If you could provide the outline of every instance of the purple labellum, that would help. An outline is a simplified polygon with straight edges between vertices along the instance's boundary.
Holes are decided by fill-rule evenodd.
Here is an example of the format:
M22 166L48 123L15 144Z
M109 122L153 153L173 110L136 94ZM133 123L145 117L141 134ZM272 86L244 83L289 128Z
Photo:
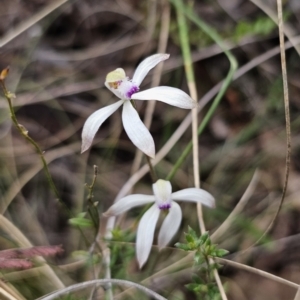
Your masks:
M130 99L133 94L139 91L139 87L134 85L130 88L130 90L126 93L126 97L128 97Z
M165 203L161 205L159 205L159 209L164 210L166 210L170 209L171 205L169 203Z

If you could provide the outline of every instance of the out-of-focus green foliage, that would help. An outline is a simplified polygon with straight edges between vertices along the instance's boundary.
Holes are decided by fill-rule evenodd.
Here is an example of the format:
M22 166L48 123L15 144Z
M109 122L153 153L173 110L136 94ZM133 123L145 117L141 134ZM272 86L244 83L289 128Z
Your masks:
M260 35L265 36L270 34L277 26L269 17L263 17L265 16L261 17L258 17L256 20L252 21L242 21L238 23L233 34L234 39L235 41L239 41L240 40L246 36L253 35Z

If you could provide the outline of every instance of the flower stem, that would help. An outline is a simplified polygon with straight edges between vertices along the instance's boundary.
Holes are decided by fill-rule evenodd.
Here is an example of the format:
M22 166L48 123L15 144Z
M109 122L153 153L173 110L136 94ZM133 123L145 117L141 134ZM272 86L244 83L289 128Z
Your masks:
M56 199L68 215L69 216L74 217L71 211L67 206L61 199L57 190L54 182L50 173L45 157L44 158L45 151L42 151L38 144L28 135L28 132L24 126L18 123L18 122L12 103L12 99L14 99L15 95L7 90L5 83L5 78L7 77L9 70L7 67L6 69L2 70L0 74L0 88L2 88L5 97L8 103L10 114L11 119L15 126L19 132L29 143L33 145L42 162L43 168L48 182L50 187L56 198ZM80 226L78 226L78 230L79 230L87 245L91 244L90 243L87 238L84 234Z
M151 159L149 156L145 155L147 160L148 166L149 164L150 174L153 184L154 183L157 181L157 178L154 167L152 164Z
M97 202L93 202L93 197L94 197L93 193L94 185L95 185L98 173L98 166L94 165L94 174L93 179L91 185L86 184L87 190L88 188L88 194L87 198L88 206L87 210L90 216L95 228L97 234L97 231L99 227L99 215L97 207Z
M12 121L19 132L30 144L32 144L40 158L42 162L43 166L49 185L55 196L61 203L60 198L60 197L53 180L51 175L46 161L44 155L45 151L42 151L40 147L38 145L28 134L28 132L24 126L18 123L12 103L12 99L15 98L15 95L9 92L6 87L5 82L5 75L4 79L1 75L0 80L0 84L3 91L5 97L8 103L9 108L10 112L10 116ZM8 71L8 68L1 72L2 75L5 72L7 75Z

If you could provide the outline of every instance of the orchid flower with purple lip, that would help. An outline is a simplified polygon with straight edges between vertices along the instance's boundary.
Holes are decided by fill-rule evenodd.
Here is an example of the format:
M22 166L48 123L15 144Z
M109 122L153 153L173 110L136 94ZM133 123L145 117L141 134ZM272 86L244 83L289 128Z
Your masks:
M122 105L123 105L122 119L124 128L128 136L136 147L153 159L155 154L155 147L153 139L149 131L141 120L137 112L129 100L158 100L169 104L175 106L186 109L191 109L195 107L196 103L184 92L176 88L165 86L161 86L152 88L139 92L141 83L149 71L159 63L169 58L169 54L156 54L147 58L139 64L131 80L127 77L123 69L119 68L107 74L105 85L108 89L116 95L120 100L115 103L98 110L88 117L84 125L82 133L82 152L86 151L91 145L96 133L104 121Z
M164 220L158 236L158 243L159 249L165 247L176 233L180 225L182 217L182 212L180 206L175 201L179 200L179 201L200 203L209 207L215 207L215 199L211 194L202 189L196 188L188 188L172 193L172 187L170 182L160 179L155 183L153 185L153 191L154 195L148 195L136 194L127 196L121 199L111 206L103 215L107 217L118 215L134 207L155 202L142 217L138 226L136 244L136 252L137 258L140 268L144 265L147 260L150 253L154 237L155 228L161 211L166 211L167 215Z

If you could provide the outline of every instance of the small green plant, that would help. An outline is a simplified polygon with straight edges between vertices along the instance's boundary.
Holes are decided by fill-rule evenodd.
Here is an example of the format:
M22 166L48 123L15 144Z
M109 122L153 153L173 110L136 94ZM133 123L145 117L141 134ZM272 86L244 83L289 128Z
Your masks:
M199 295L200 299L208 299L213 300L221 299L217 285L214 281L214 277L213 273L214 269L218 269L219 265L214 262L214 258L218 257L222 257L228 253L228 251L224 249L218 249L217 245L212 243L210 238L208 232L203 234L198 237L196 232L191 228L189 226L188 231L185 236L187 243L176 243L175 246L180 249L186 251L195 251L194 260L194 266L198 274L194 274L192 278L193 282L186 285L186 288L192 291L196 294Z
M120 278L125 278L129 275L125 273L126 268L121 267L126 266L131 262L135 255L134 247L131 245L134 240L135 234L128 230L122 230L116 227L112 232L112 241L109 246L111 250L111 260L110 264L111 270L113 277Z

